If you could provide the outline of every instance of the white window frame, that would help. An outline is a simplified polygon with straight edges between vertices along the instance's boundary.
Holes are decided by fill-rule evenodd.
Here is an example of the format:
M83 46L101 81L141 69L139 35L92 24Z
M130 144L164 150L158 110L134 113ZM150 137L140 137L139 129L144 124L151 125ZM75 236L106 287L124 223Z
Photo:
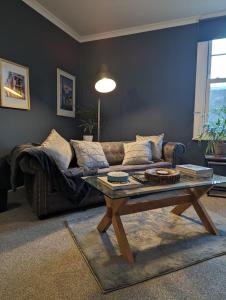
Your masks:
M197 138L201 133L201 131L205 123L206 119L206 91L208 72L208 67L209 47L209 43L207 42L199 42L197 48L197 55L196 76L195 98L194 115L194 116L193 139L197 139Z
M211 57L212 41L207 41L203 42L199 42L197 48L197 54L196 77L195 98L194 115L193 138L195 141L201 133L204 125L208 122L209 107L210 87L211 83L215 83L226 82L226 78L220 78L212 79L210 78L211 66Z

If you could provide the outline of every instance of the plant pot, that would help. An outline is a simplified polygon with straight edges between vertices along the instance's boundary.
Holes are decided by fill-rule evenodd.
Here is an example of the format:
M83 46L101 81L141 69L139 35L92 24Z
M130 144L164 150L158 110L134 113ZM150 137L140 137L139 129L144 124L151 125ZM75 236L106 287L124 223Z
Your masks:
M83 140L86 141L92 142L93 140L93 135L83 135Z
M214 146L214 153L215 155L224 156L226 155L226 144L223 142L218 142L220 143L216 143Z

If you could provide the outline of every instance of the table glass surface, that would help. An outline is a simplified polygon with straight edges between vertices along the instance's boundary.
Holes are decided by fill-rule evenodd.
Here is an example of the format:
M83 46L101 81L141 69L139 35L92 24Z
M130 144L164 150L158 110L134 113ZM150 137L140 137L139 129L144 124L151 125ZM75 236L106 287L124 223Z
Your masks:
M99 176L93 176L83 177L83 180L102 193L106 196L112 199L116 199L128 197L133 197L162 192L186 189L189 188L201 187L205 187L212 186L218 184L226 183L226 177L218 175L214 175L210 178L194 178L183 175L181 175L180 182L173 184L159 184L151 182L143 184L139 187L134 188L130 189L117 190L113 190L102 183L98 179Z

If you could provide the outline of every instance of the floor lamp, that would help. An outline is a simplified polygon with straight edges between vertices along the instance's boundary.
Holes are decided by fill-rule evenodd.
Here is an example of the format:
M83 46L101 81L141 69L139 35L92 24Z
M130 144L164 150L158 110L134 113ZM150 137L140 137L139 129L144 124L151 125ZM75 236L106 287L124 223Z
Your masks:
M112 92L116 87L116 83L109 73L105 71L98 75L95 85L95 90L99 93L98 106L98 141L100 141L100 119L101 105L101 101L100 94L106 94Z

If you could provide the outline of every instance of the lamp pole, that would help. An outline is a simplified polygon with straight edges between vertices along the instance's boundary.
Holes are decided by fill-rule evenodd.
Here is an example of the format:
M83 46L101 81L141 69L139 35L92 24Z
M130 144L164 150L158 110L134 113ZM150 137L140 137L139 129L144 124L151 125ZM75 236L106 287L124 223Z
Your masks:
M100 117L101 103L100 96L98 99L98 143L100 140Z
M98 132L98 143L100 140L100 126L101 120L100 122L101 114L101 98L100 94L106 94L112 92L116 87L116 83L109 73L106 71L106 67L105 70L105 71L100 73L97 77L95 85L95 90L99 93L98 104L98 116L97 114L98 120L97 128Z

